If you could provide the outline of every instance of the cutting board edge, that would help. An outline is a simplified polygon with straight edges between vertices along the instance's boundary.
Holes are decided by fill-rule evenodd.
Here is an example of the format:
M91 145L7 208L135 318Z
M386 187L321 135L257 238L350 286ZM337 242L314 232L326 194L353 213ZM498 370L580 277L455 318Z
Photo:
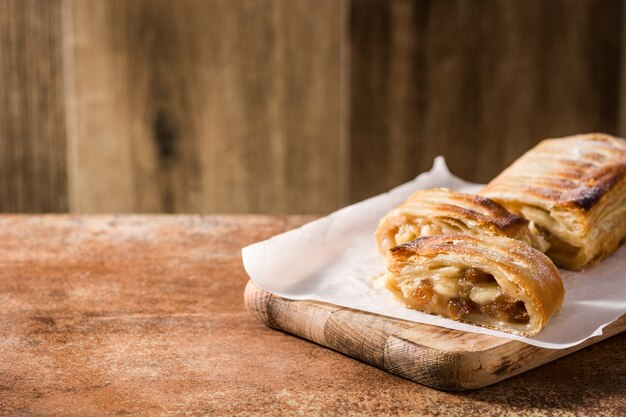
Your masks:
M321 345L399 376L436 389L455 391L483 388L553 361L626 330L626 314L618 321L607 327L602 335L592 338L581 344L567 349L546 349L511 340L501 344L473 351L458 349L443 350L420 344L402 337L402 333L394 329L394 324L419 327L430 326L357 311L324 303L284 299L261 288L250 279L245 288L244 301L251 314L271 328L286 332ZM372 338L358 337L369 331ZM298 315L304 320L289 320ZM475 334L477 338L491 336ZM391 323L390 329L383 323ZM331 330L341 328L339 332Z

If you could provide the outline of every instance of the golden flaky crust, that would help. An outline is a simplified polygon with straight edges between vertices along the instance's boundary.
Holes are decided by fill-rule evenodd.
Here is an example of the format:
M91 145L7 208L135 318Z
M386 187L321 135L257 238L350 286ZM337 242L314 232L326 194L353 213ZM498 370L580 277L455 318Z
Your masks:
M553 315L561 308L564 297L564 289L559 273L549 258L538 251L519 241L507 238L483 236L479 238L460 234L453 234L421 238L393 248L388 259L387 287L409 307L412 303L406 291L402 291L403 286L414 285L416 281L430 279L439 268L452 266L461 269L475 268L492 275L506 296L524 302L530 321L524 324L495 321L484 321L475 317L462 320L503 331L525 335L533 335L539 332Z
M517 160L484 188L479 194L499 202L512 212L522 215L536 224L545 234L552 247L547 253L557 265L572 269L580 269L612 253L626 237L626 140L603 134L587 134L558 139L544 140Z
M425 236L454 233L465 233L478 236L505 236L520 240L542 251L547 250L548 245L541 235L523 217L511 213L499 204L487 198L471 194L461 193L442 188L434 188L415 192L400 206L392 210L380 220L375 236L380 253L384 255L388 250L397 245Z

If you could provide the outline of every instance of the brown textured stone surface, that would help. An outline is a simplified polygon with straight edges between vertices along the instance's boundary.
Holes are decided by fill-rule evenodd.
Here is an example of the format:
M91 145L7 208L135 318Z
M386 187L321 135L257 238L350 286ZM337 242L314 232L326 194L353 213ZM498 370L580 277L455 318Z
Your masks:
M242 299L247 277L240 262L240 247L304 223L306 217L233 216L207 217L193 216L0 216L0 415L263 415L291 414L312 415L408 415L500 415L504 413L544 415L584 415L595 414L626 415L626 334L622 334L542 367L484 389L462 393L441 392L418 385L309 342L265 327L246 311Z

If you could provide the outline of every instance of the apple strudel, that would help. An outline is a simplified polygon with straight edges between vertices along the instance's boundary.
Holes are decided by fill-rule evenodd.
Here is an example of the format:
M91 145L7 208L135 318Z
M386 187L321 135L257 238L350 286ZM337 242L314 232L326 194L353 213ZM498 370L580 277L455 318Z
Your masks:
M385 286L407 307L453 319L502 331L528 336L536 335L561 307L564 297L564 289L559 273L549 258L538 251L519 241L504 237L481 236L481 238L460 234L425 237L392 248L387 259L388 272L384 278Z

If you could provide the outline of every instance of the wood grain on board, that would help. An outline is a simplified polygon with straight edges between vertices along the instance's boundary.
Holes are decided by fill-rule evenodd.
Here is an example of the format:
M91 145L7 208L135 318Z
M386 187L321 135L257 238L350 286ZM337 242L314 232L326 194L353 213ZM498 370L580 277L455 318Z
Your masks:
M542 138L594 131L617 133L619 123L619 93L623 3L619 0L600 2L585 0L577 2L574 8L569 1L512 1L504 0L469 2L458 1L354 0L351 7L351 117L350 121L351 165L350 200L356 201L387 189L429 168L435 155L444 155L454 174L482 183L489 180Z
M111 211L162 212L327 212L343 204L341 176L343 141L340 77L344 15L342 2L330 1L179 1L92 1L69 1L70 30L68 35L73 61L73 105L71 210L78 212Z
M245 294L246 304L251 313L270 327L287 332L338 351L397 375L437 389L458 390L481 388L496 383L557 359L626 330L626 314L605 329L603 334L571 348L563 349L546 349L507 339L453 330L401 320L320 302L287 300L266 291L249 280Z
M1 0L0 5L0 212L60 212L68 210L68 197L66 163L66 142L62 23L60 0L54 0L42 2L34 0Z

